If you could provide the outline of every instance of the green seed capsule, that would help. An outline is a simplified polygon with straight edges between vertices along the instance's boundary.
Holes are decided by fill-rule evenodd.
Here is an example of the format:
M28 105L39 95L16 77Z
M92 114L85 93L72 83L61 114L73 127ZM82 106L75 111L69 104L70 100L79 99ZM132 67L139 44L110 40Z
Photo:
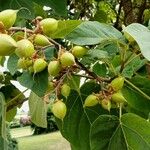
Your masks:
M48 39L47 40L47 36L46 38L45 36L41 34L37 34L34 39L34 44L38 45L39 46L45 46L50 45L50 43Z
M18 10L6 9L8 10L1 11L0 14L0 20L4 25L5 29L8 29L13 26L16 20Z
M70 66L74 64L75 63L75 59L73 55L71 54L72 53L66 52L62 54L60 58L60 59L62 66L66 67L64 66Z
M118 77L113 80L112 81L110 84L114 91L118 91L121 90L124 84L124 77L120 76L121 77Z
M55 76L54 77L58 75L61 70L61 66L59 61L51 61L48 66L48 71L51 76Z
M70 88L67 84L63 84L61 88L61 94L66 97L68 97L70 93Z
M66 103L61 102L63 101L58 100L57 102L53 104L52 109L52 111L54 115L55 116L60 119L63 120L66 115L67 109L67 108L65 104Z
M98 104L98 97L92 94L88 96L85 100L83 107L89 107L94 106Z
M10 36L6 34L0 34L0 56L7 56L14 52L17 46L17 44L15 40Z
M101 101L101 106L105 109L109 111L110 111L111 107L111 103L110 100L104 99Z
M112 97L112 101L116 102L117 103L121 103L126 102L126 100L123 95L121 91L117 91L119 92L113 94Z
M55 32L57 30L58 26L58 21L56 19L52 18L45 18L47 19L43 19L40 23L40 24L45 35L50 36L50 34Z
M75 57L80 58L84 56L87 52L88 51L87 48L80 46L74 46L72 49L72 53Z
M38 59L36 59L33 66L34 72L35 73L41 72L42 71L46 68L47 64L47 63L44 59L40 58Z
M27 59L23 58L21 58L18 60L17 67L20 69L28 69L32 64L33 63L32 60Z
M34 46L28 39L23 39L17 42L17 48L15 52L17 56L19 56L21 58L26 57L24 58L30 57L35 53Z

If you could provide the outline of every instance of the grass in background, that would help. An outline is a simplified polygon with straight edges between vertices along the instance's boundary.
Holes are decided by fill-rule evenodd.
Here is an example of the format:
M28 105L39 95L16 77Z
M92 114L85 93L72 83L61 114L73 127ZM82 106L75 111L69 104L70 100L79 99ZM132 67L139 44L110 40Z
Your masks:
M18 144L18 146L19 150L71 150L68 142L64 139L60 133L61 132L55 132L47 134L33 136L31 135L32 129L31 131L30 127L25 127L23 128L12 129L11 131L12 137L13 137L17 138ZM23 137L24 136L26 137Z

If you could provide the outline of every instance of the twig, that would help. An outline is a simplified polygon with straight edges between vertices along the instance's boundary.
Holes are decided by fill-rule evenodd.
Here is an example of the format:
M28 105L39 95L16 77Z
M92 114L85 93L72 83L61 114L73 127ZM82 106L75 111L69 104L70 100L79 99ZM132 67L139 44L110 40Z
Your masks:
M110 79L97 76L94 72L92 72L86 68L83 64L78 61L78 59L75 59L75 60L77 64L78 65L91 76L98 81L101 82L105 81L106 82L110 81Z
M24 33L25 29L25 28L17 27L12 27L8 30L11 31L23 31ZM26 28L26 30L27 33L29 33L33 34L35 32L31 30Z
M73 75L82 77L90 79L94 79L94 77L85 75L83 75L72 73Z

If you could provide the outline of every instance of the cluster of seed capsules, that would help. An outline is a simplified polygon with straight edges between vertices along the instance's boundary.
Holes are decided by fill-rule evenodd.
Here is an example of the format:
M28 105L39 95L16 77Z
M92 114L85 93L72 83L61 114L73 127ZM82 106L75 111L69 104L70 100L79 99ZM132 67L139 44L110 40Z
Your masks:
M92 94L87 97L84 103L84 107L89 107L94 106L98 104L101 104L102 107L107 110L110 111L110 110L112 106L112 102L116 104L120 104L126 102L126 100L123 95L121 91L122 88L124 84L124 77L120 76L118 77L111 81L111 82L108 86L108 90L106 92L102 91L99 92L101 93Z
M50 42L48 37L58 29L58 23L59 21L53 18L49 18L43 19L39 16L38 19L32 33L31 34L32 29L28 32L26 28L25 27L23 31L13 27L14 31L12 30L11 29L15 23L17 16L18 10L17 10L8 9L1 12L0 13L0 47L1 45L0 52L0 56L9 56L14 53L19 57L19 59L17 65L18 69L21 69L29 71L31 73L36 74L40 72L41 72L47 68L48 72L51 77L55 77L65 68L73 66L75 63L75 57L80 58L84 56L87 53L88 49L84 47L80 46L74 46L71 50L71 52L64 50L61 51L59 56L53 60L49 62L46 59L44 55L43 48L52 45L52 43ZM55 107L52 109L57 118L63 119L65 115L62 115L63 114L65 114L65 108L64 110L65 104L60 100L56 100L56 101L53 106L59 106L59 109L57 109L57 113ZM66 84L64 84L61 88L61 92L63 96L68 96L70 91L70 87ZM54 88L51 81L48 85L49 85L48 89ZM62 109L63 107L63 113L61 113ZM60 115L56 115L58 114L62 114Z
M14 53L19 57L18 64L19 69L27 70L31 73L35 74L40 72L47 68L48 72L51 77L55 77L59 75L61 71L65 68L67 69L75 64L75 58L82 58L86 54L88 50L86 47L78 46L74 46L70 51L62 50L58 56L58 58L54 58L54 60L47 62L43 53L43 49L42 48L47 46L52 45L48 37L58 29L58 22L56 19L52 18L41 19L38 23L38 28L40 32L32 33L32 35L28 36L28 33L22 32L16 32L10 36L9 34L9 30L14 24L16 20L18 10L12 10L8 9L1 12L0 13L0 56L8 56ZM116 103L122 103L126 101L124 97L121 92L124 82L124 77L118 77L112 81L109 85L110 90L109 94L98 93L94 93L86 97L83 107L90 107L99 104L106 110L110 111L111 107L111 103L112 101ZM57 99L54 103L52 109L53 112L56 117L62 120L65 117L67 110L65 103L61 100ZM61 94L66 97L68 97L70 93L70 88L65 82L61 87ZM53 88L53 83L51 82L47 85L49 85L49 89ZM40 51L35 49L36 47L40 48Z

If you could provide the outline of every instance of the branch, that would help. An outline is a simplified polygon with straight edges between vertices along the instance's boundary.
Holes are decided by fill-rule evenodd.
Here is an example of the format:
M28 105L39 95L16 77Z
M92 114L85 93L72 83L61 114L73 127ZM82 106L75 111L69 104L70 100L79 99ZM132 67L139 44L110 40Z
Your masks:
M26 28L25 30L25 28L17 27L12 27L7 31L23 31L23 33L26 29L26 32L33 34L34 32L34 31Z
M92 72L89 70L81 63L76 59L75 60L77 64L78 65L87 73L95 79L99 81L100 83L105 81L106 82L110 81L110 79L97 76L94 72Z

